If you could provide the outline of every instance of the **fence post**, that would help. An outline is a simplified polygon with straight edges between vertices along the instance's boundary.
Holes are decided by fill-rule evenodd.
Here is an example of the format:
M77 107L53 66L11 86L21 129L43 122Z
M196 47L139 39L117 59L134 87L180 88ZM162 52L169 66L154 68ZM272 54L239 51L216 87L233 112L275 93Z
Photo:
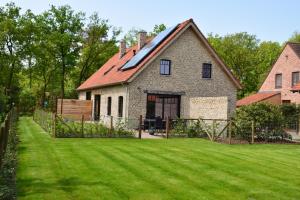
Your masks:
M112 137L113 131L113 116L110 116L110 137Z
M300 115L298 118L297 128L296 126L297 132L297 134L300 135Z
M82 115L81 122L81 133L83 139L84 136L84 115Z
M215 140L216 130L216 121L217 120L213 119L213 127L212 140L213 142Z
M255 124L254 120L252 120L251 125L251 144L254 144L254 140L255 128Z
M229 144L231 144L232 134L232 121L230 118L229 125Z
M52 130L53 134L52 132L54 139L56 136L56 113L53 113L53 118L52 116L53 120L52 118L53 121Z
M139 120L139 139L141 139L142 131L142 115L140 115Z
M169 126L170 118L171 117L167 116L166 125L166 137L168 140L169 136Z

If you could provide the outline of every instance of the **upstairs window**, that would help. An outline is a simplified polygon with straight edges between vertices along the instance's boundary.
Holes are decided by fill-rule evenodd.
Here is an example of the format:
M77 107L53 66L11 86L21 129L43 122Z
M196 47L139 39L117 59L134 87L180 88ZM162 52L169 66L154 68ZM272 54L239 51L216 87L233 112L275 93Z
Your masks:
M297 85L295 84L299 83L299 80L300 76L299 78L300 72L292 72L292 86Z
M282 74L276 74L275 77L275 88L277 89L282 88Z
M170 75L171 73L171 61L169 60L164 59L160 60L160 74L163 75Z
M110 116L111 114L111 107L112 101L112 97L108 97L107 104L107 115Z
M91 91L87 91L89 92L86 92L86 100L91 100Z
M123 117L123 96L119 96L118 101L118 117Z
M212 76L212 64L208 63L203 63L202 68L202 78L210 79Z

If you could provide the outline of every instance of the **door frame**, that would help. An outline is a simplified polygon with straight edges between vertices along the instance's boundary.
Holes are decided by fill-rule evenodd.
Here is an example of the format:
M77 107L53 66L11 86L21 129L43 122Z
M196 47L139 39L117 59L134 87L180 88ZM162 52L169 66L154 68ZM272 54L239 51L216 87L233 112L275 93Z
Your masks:
M177 98L178 100L177 110L177 114L178 116L176 117L180 118L181 104L181 95L164 94L147 93L146 106L146 118L148 114L148 102L149 104L148 97L151 95L153 95L157 97L161 97L163 99L162 108L162 118L165 116L163 116L164 114L164 106L165 106L164 104L165 98ZM154 114L156 109L154 105Z

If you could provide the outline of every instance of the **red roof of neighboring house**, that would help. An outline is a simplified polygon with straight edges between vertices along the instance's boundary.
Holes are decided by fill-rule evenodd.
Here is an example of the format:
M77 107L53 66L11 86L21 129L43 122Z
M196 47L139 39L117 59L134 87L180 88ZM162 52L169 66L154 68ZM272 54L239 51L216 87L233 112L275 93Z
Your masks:
M253 94L237 101L237 107L238 107L251 104L254 103L256 103L267 99L276 95L280 94L280 92L258 92L260 93Z
M137 45L127 49L125 55L121 58L119 58L119 52L117 53L111 58L97 71L76 89L78 90L86 90L98 88L106 86L115 85L125 83L131 78L150 60L154 57L170 42L188 25L194 20L190 19L185 21L178 25L172 33L160 44L141 61L136 67L126 70L121 70L122 66L131 59L134 55L134 50L137 51ZM226 72L233 80L237 87L241 88L239 81L234 77L229 69L222 62L221 64ZM217 56L214 51L213 54Z
M298 83L292 87L291 91L300 91L300 82Z

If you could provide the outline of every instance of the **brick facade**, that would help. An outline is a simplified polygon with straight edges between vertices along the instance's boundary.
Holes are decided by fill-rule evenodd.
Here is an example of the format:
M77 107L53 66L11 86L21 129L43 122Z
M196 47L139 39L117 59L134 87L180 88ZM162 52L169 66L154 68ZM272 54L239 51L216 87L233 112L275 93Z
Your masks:
M234 111L236 102L236 87L209 53L202 43L197 37L192 29L188 29L172 44L136 77L129 85L129 116L134 117L138 117L141 113L144 117L146 113L146 100L147 94L142 91L147 90L169 91L178 92L185 92L185 95L181 95L181 117L190 117L190 98L199 97L228 97L228 108L227 113L231 113ZM172 61L171 68L171 76L160 75L160 59L168 59ZM202 64L206 62L212 63L212 79L202 79ZM199 117L206 117L210 113L199 113ZM218 119L217 110L211 109L210 112L215 113L215 117Z
M293 93L290 91L292 87L292 72L299 72L300 70L300 59L299 57L288 43L278 58L263 84L262 85L259 91L259 92L272 91L277 91L281 92L281 100L284 101L290 101L291 103L295 103L299 104L300 102L300 94L298 93ZM282 74L282 88L276 89L275 86L275 75L277 74Z
M235 110L237 86L220 65L204 44L199 38L190 26L162 52L152 61L147 64L141 72L127 84L106 87L91 90L92 94L92 100L94 100L94 94L101 94L101 102L100 115L107 115L107 98L112 96L112 116L117 117L118 113L118 97L123 95L124 101L123 113L125 117L136 119L141 115L146 116L147 94L145 91L153 91L182 93L180 105L180 116L186 118L195 117L223 119L228 117ZM171 60L171 75L160 75L160 59L166 59ZM212 79L202 79L202 63L212 63ZM79 99L85 99L86 91L79 91ZM193 107L191 102L195 103L194 99L198 99L198 104ZM211 104L209 109L202 107Z

